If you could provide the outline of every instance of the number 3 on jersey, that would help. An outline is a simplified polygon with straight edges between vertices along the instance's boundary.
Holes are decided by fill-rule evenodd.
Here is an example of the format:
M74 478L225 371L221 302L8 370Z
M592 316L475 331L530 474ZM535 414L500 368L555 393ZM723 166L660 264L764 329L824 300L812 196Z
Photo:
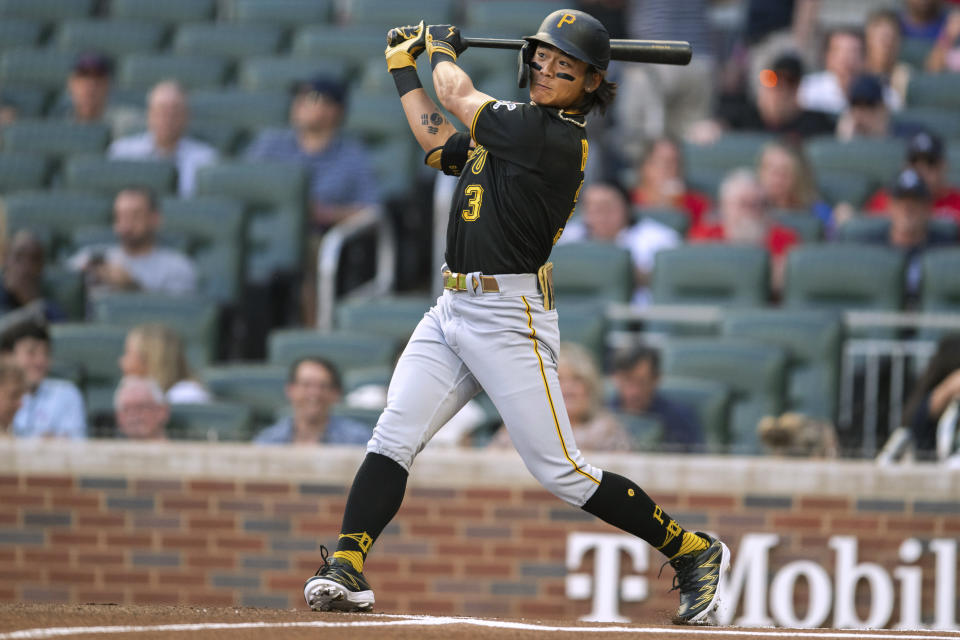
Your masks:
M467 222L476 221L479 217L480 209L482 204L483 190L482 186L477 184L472 184L465 187L464 192L468 198L467 205L469 208L462 210L461 215L462 219Z

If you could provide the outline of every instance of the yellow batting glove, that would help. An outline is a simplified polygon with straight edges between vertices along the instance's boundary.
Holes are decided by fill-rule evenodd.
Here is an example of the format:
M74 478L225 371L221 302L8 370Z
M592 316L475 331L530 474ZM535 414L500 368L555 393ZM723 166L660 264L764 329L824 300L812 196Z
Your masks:
M387 34L387 46L385 50L385 55L389 71L409 67L416 68L416 57L425 50L424 25L422 19L418 25L397 27L390 29Z

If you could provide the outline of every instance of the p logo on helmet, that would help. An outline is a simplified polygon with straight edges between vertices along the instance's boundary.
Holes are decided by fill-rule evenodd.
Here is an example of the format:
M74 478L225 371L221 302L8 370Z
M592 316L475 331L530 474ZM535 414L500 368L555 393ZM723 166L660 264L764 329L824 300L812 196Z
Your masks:
M557 24L557 29L561 28L565 24L572 24L576 21L576 17L572 14L568 13L564 13L560 19Z

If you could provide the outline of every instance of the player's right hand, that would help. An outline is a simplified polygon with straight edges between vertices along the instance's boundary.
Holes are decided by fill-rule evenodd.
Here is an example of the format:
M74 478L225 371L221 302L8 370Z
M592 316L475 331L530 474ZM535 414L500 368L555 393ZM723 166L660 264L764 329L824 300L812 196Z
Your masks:
M425 50L425 41L424 24L422 19L418 25L395 27L387 31L387 46L385 50L385 55L387 62L388 70L392 70L407 67L416 67L415 58Z

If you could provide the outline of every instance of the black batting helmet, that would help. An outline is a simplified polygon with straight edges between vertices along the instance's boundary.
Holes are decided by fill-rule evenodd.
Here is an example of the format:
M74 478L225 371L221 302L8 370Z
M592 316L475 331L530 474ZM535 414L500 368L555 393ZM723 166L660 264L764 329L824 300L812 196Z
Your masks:
M569 55L586 63L600 70L607 70L610 58L610 40L608 32L601 22L587 13L573 9L561 9L551 13L543 20L536 34L522 38L528 43L521 49L520 56L519 84L521 88L527 85L528 66L537 42L549 44Z

